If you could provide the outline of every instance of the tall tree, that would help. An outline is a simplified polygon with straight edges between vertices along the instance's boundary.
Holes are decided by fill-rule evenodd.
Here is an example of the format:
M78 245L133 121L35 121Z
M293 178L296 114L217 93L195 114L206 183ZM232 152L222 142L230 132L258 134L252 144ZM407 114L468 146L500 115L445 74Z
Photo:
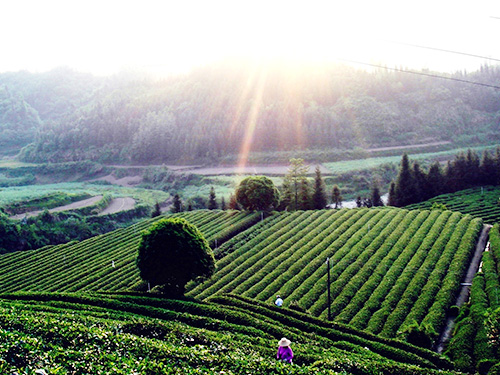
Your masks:
M178 193L177 192L174 196L171 211L173 213L183 212L183 207L182 201Z
M480 167L481 183L487 185L494 185L496 184L498 172L496 167L494 157L493 159L488 151L489 150L485 150L482 158Z
M290 165L284 179L284 184L290 192L285 191L284 194L286 195L290 195L292 199L289 207L288 208L295 211L298 207L299 201L299 191L301 187L301 182L305 180L308 172L308 166L304 165L304 160L300 158L291 158L290 161Z
M308 179L306 178L300 182L299 200L298 205L298 209L303 210L309 210L314 208L310 190L309 183Z
M158 216L161 215L161 211L160 204L157 202L156 202L153 209L151 216L153 218Z
M313 205L313 209L324 209L327 204L327 200L324 182L322 178L321 173L319 166L316 166L315 173L315 177L314 192L312 197Z
M371 195L370 202L371 200L371 205L374 207L380 206L384 206L384 204L381 198L380 191L379 187L377 182L374 182L372 186Z
M212 186L210 190L208 204L207 203L207 207L209 210L213 210L217 209L217 207L216 196L214 187Z
M413 171L412 173L415 187L415 191L414 202L419 202L428 199L428 195L426 191L426 174L422 171L419 163L415 161L413 164Z
M341 207L343 198L341 194L341 192L338 186L339 185L334 185L332 191L332 204L336 205L333 207L336 209Z
M444 191L444 178L440 163L436 160L430 167L426 177L426 187L427 197L430 198L442 194Z
M394 206L397 207L397 201L395 189L395 183L393 182L391 182L388 197L388 203L386 203L390 206Z
M396 200L396 204L399 208L418 201L416 199L417 194L416 193L415 181L413 177L409 161L408 156L405 152L402 157L399 173L397 177L395 189Z
M220 206L221 210L225 210L227 209L225 199L223 195L221 198Z

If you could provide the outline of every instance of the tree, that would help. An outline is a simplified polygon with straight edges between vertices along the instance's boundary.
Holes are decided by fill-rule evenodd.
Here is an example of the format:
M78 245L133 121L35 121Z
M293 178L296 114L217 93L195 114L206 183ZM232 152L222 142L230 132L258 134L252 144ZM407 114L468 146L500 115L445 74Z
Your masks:
M239 208L238 203L234 194L230 194L228 206L230 210L238 210Z
M388 203L386 203L390 206L397 206L396 199L395 187L395 183L393 182L391 182L389 192L388 199Z
M307 179L305 179L301 181L300 185L299 198L298 205L298 209L303 210L309 210L314 208L313 203L310 192L309 184Z
M176 193L174 196L173 200L173 204L171 210L172 213L175 213L182 212L182 202L180 197L179 194Z
M304 160L300 158L291 158L290 161L290 165L284 179L284 186L289 191L284 191L284 196L291 196L290 205L287 207L293 210L297 210L299 203L299 191L301 186L301 182L305 180L308 172L308 167L304 165Z
M227 208L224 196L222 196L221 199L220 206L221 210L226 210Z
M161 215L161 208L159 203L157 201L154 206L154 208L151 215L152 218L156 217Z
M279 202L279 192L272 182L272 180L265 176L249 176L241 181L236 191L236 201L244 208L242 209L253 211L253 210L262 211L277 209Z
M408 156L405 152L402 157L400 170L396 180L395 191L395 202L396 206L401 207L416 202L416 190L415 183L410 166Z
M370 202L371 200L371 206L375 207L380 206L384 206L384 204L382 200L380 195L380 191L377 183L374 183L372 187Z
M334 185L332 191L332 203L336 205L335 206L334 208L336 209L342 206L342 200L343 198L340 191L339 187L336 185Z
M321 175L321 171L318 165L315 170L315 177L314 192L312 197L313 205L313 209L324 209L327 204L327 199L325 191L325 185Z
M136 263L139 269L141 278L155 286L160 286L160 290L169 297L178 297L183 295L186 283L198 277L208 277L215 272L215 261L212 251L202 233L193 225L182 218L173 218L171 219L162 219L153 224L143 234L139 245Z
M495 185L498 178L498 172L495 164L495 160L489 154L488 150L484 150L480 168L481 179L481 183L487 185Z
M427 194L426 196L430 198L439 195L445 191L443 187L444 183L444 177L442 172L440 163L437 161L430 166L426 179L426 186Z
M210 210L218 209L217 208L216 196L215 191L213 185L210 190L208 203L207 208Z

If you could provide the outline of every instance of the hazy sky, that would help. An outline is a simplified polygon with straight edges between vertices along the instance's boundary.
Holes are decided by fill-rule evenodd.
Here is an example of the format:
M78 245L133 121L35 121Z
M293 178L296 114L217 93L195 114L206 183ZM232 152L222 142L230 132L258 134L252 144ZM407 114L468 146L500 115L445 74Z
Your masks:
M68 66L77 70L99 74L108 74L127 69L141 69L161 71L181 71L190 67L226 57L242 56L254 58L284 57L292 59L333 60L340 58L390 66L402 66L414 69L427 68L440 71L475 70L487 60L398 44L403 43L450 50L500 59L500 1L496 0L370 1L342 0L316 1L200 0L139 0L0 0L0 72L21 70L44 71L60 66Z

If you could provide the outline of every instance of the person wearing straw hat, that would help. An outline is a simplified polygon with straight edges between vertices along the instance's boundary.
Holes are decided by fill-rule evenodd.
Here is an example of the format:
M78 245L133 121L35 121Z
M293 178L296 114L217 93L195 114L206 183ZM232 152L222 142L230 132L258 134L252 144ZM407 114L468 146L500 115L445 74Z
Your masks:
M285 362L292 364L293 354L293 352L290 346L291 342L291 341L285 338L282 338L279 342L278 344L277 359L282 361Z
M281 295L277 295L275 303L276 306L281 307L283 305L283 301L281 297L279 296Z

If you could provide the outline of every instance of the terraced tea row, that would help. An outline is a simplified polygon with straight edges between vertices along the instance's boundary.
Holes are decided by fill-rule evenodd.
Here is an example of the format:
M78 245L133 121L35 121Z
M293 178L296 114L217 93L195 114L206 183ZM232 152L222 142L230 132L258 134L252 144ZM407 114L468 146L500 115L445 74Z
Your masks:
M490 224L494 224L500 222L500 188L493 186L486 186L473 188L450 194L444 194L436 197L424 202L410 205L404 208L411 209L430 209L434 203L444 204L450 210L472 215L474 217L482 218L485 223Z
M476 372L482 374L496 374L500 372L500 351L499 347L500 321L500 240L499 223L491 228L489 235L490 245L483 254L481 266L472 283L469 302L463 306L457 319L455 334L447 348L446 354L456 362L458 369L472 373Z
M310 374L327 375L344 374L371 375L375 373L386 375L448 375L455 374L451 361L430 351L401 342L382 338L355 330L349 327L319 320L292 310L286 311L241 297L222 295L204 303L148 297L139 295L22 293L0 295L0 373L32 373L41 369L52 375L83 374L205 374L209 375L232 374ZM291 340L294 353L294 366L276 360L277 341L284 336Z
M334 321L351 324L361 329L393 338L411 324L425 325L438 333L445 320L446 311L450 308L482 227L482 220L449 211L415 211L381 208L307 212L297 212L281 216L282 220L271 221L252 237L235 247L236 238L221 247L220 252L229 254L217 263L218 271L211 279L201 284L190 283L187 288L189 296L204 299L218 293L233 293L272 304L277 293L285 297L285 306L295 303L315 316L328 318L327 274L324 261L329 257L331 266L329 271L332 282L330 287L331 307Z
M130 288L140 281L135 263L141 231L147 228L160 218L156 218L141 222L135 225L77 243L72 243L31 251L7 254L0 257L0 290L6 292L22 290L45 291L113 290ZM216 240L223 241L219 235L226 236L233 235L261 219L257 213L250 214L237 211L210 211L206 210L181 213L169 216L184 217L199 228L204 233L208 233L207 239L214 244Z

